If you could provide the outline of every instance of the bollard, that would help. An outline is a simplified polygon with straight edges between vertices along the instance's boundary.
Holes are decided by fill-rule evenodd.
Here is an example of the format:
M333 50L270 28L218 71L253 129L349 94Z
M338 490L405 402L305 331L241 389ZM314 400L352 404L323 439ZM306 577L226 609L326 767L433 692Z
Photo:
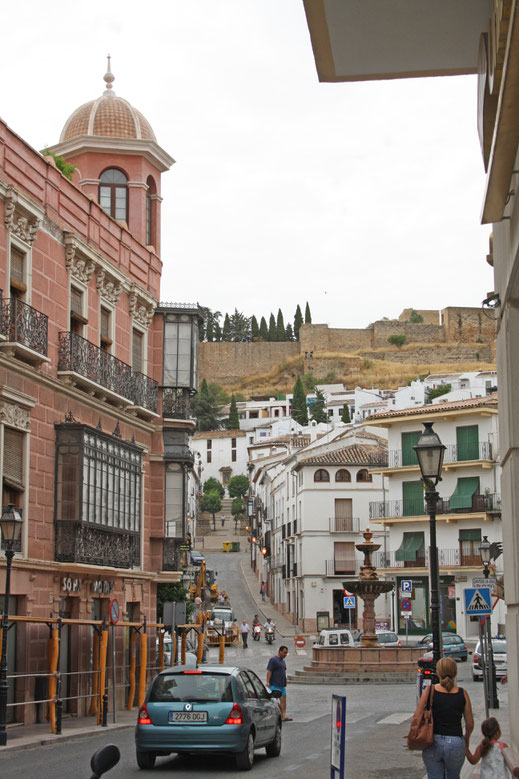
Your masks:
M102 726L105 727L107 726L108 703L108 696L106 692L102 697L102 705L103 709L102 716Z
M187 637L187 633L183 632L181 638L181 664L184 665L186 664L186 659Z
M219 662L220 664L224 664L225 660L225 636L221 634L220 639L219 658Z
M197 634L197 642L198 640L197 649L197 664L201 664L203 661L204 639L204 633L200 629Z
M62 731L62 710L63 702L61 698L56 700L56 735L61 735Z

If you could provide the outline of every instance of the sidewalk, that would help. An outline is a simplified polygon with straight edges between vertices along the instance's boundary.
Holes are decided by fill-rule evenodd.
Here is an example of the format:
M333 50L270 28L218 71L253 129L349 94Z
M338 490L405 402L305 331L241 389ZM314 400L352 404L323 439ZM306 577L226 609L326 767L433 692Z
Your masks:
M116 712L117 723L113 723L113 715L109 711L107 727L97 726L95 716L83 717L71 717L65 716L62 721L62 735L57 735L50 733L50 723L46 722L30 725L20 725L16 724L7 726L7 745L0 748L0 756L10 751L34 748L45 744L76 740L135 726L137 720L138 708L129 711L125 710Z
M277 633L284 638L292 638L300 632L289 620L280 613L268 599L262 601L259 591L260 585L256 576L250 565L248 557L244 556L240 561L241 572L249 590L251 597L254 601L256 606L256 612L264 618L270 617L275 624Z

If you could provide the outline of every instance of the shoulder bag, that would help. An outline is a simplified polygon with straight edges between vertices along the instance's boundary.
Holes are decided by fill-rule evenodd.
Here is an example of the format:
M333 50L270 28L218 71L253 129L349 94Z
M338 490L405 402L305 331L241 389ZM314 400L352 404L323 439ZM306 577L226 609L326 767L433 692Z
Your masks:
M434 685L430 684L428 693L423 695L413 716L409 732L407 736L407 746L409 750L422 750L432 745L434 741L432 705L432 701L434 693Z

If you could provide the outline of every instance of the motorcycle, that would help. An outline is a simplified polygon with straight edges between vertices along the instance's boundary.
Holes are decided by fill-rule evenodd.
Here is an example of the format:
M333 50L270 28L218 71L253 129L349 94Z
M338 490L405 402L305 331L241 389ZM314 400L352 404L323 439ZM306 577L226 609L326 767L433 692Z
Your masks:
M275 636L275 632L273 627L267 627L265 630L265 640L266 640L268 644L272 644L274 641Z
M257 624L253 626L253 640L255 641L259 641L261 637L261 625Z
M90 765L92 773L91 779L98 779L105 773L115 766L120 761L120 753L119 748L115 745L111 744L106 746L99 750L92 756Z

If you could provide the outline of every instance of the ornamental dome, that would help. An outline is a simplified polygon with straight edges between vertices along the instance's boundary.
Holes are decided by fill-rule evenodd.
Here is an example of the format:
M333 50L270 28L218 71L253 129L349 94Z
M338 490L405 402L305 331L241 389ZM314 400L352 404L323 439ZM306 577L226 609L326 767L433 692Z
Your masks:
M84 135L104 137L139 139L157 141L151 126L144 116L127 101L117 96L113 91L112 83L114 78L110 68L110 56L108 56L108 68L104 78L106 88L102 96L97 99L84 104L74 111L65 124L60 137L60 143Z

